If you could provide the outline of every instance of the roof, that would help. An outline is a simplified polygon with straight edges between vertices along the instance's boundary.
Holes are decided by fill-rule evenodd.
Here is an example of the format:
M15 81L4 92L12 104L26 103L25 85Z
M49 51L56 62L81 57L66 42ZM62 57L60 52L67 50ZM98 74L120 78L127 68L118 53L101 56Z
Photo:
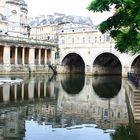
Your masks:
M4 16L4 15L0 13L0 20L6 20L6 16Z
M59 15L57 14L55 15L42 16L32 19L31 18L28 22L31 27L34 27L44 25L57 24L70 23L84 25L93 25L92 21L89 17L85 17L72 15L67 15L61 14Z

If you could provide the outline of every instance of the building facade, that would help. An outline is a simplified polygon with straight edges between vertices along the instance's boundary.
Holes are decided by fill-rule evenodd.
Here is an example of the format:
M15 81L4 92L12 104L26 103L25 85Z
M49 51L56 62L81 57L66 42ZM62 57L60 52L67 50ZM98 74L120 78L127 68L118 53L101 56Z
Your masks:
M127 77L127 71L134 71L140 73L139 67L140 65L140 58L139 54L134 55L128 54L122 54L115 49L115 43L110 37L108 33L102 34L92 23L91 19L87 17L83 17L63 14L59 13L55 13L54 15L41 16L36 18L29 18L27 23L27 14L28 12L27 5L24 0L0 0L0 32L1 38L0 57L0 61L2 69L8 66L18 65L23 65L23 69L26 64L31 67L31 65L38 66L46 66L49 64L53 64L57 66L58 73L83 73L92 75L93 74L120 74ZM26 39L21 39L9 42L9 37L11 36L21 38L28 38L28 42ZM48 41L48 47L44 47L43 43ZM3 43L5 37L8 37L8 42ZM40 44L34 43L41 40L45 41ZM30 68L34 71L35 68ZM21 41L22 43L18 42Z
M56 44L54 44L42 41L30 39L28 38L20 38L8 36L4 35L3 37L1 34L0 39L0 74L6 74L11 73L15 74L20 73L26 73L33 72L37 73L38 72L45 73L49 72L49 65L54 64L54 49L52 49L56 47Z
M67 15L59 13L54 13L54 15L42 15L38 17L33 18L29 18L28 21L28 22L31 27L31 38L36 39L42 40L46 40L52 42L58 42L58 34L59 30L67 27L71 28L72 27L86 26L90 26L93 25L91 19L87 17L83 17L70 15Z
M10 36L27 37L28 37L29 27L27 23L27 18L28 10L27 5L24 0L1 0L0 3L0 32L3 36L5 34Z
M40 39L36 40L37 39L31 39L30 36L30 27L28 24L27 16L28 12L28 8L27 5L24 0L0 0L0 74L17 73L41 72L49 72L49 68L48 64L52 64L52 61L54 64L54 60L53 56L56 56L53 53L56 46L56 44L45 41L40 41Z
M121 75L125 77L127 76L127 72L132 71L136 71L134 72L139 73L139 66L140 58L139 54L132 55L132 54L121 53L115 49L115 43L109 35L109 33L102 34L96 27L92 26L82 27L67 28L64 28L60 30L59 31L59 55L60 57L58 63L57 62L58 67L58 71L61 73L83 73L92 75L109 74L117 74Z
M35 39L45 40L55 42L59 44L56 50L55 57L55 65L57 65L57 69L58 73L83 73L92 75L95 74L117 74L121 75L125 77L129 71L134 71L138 74L140 72L139 68L140 60L139 54L134 55L121 53L115 49L115 43L109 35L109 33L102 34L92 23L92 21L87 17L73 16L56 13L53 15L45 16L41 16L37 18L29 20L29 23L32 28L31 31L31 37Z

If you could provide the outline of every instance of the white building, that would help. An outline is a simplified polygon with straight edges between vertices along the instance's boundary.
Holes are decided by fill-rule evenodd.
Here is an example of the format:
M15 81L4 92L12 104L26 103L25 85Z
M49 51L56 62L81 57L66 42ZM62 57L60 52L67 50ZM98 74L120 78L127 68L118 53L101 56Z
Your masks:
M42 15L38 17L33 18L29 18L28 21L28 22L31 27L31 38L36 39L45 40L54 42L58 42L58 31L63 28L69 27L70 28L74 27L87 26L91 26L93 25L91 19L87 17L76 16L72 15L67 15L59 13L54 13L54 15Z
M129 71L133 70L138 73L139 73L139 69L140 59L139 54L133 55L129 54L121 53L115 49L115 43L109 35L108 33L102 34L96 27L92 26L80 26L82 27L64 28L59 30L59 54L60 58L57 62L58 66L58 72L63 73L83 73L92 75L93 74L119 74L125 77Z
M27 24L27 16L28 12L27 5L24 0L0 0L0 30L1 34L6 34L6 35L22 37L27 37L28 35L29 30L29 26Z

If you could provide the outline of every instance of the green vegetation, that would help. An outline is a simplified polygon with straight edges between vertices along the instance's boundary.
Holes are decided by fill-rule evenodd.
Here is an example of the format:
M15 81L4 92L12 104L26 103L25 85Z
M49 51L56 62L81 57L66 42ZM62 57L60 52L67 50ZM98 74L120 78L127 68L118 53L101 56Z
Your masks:
M120 126L120 127L116 129L115 133L111 135L112 139L113 140L137 140L137 138L135 136L130 130L129 126Z
M123 52L125 53L130 52L134 54L135 53L139 53L140 51L140 0L92 0L88 7L88 10L95 12L99 12L110 11L112 6L113 8L114 6L114 14L105 21L104 21L99 25L99 29L102 33L109 32L111 36L115 41L115 48L119 51L123 53Z

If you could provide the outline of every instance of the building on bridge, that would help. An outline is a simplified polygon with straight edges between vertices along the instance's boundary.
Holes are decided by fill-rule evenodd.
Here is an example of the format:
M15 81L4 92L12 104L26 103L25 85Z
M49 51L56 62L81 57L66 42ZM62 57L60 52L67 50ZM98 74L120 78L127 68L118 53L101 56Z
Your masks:
M121 53L116 50L115 48L115 44L111 37L110 37L108 33L102 34L97 28L93 26L88 26L84 27L80 27L64 28L59 30L59 50L60 56L59 61L57 61L58 68L58 72L63 73L83 73L92 75L93 74L97 75L103 74L101 75L112 74L118 74L123 76L127 76L127 72L132 71L136 71L134 72L140 73L140 68L139 70L140 62L140 58L139 54L134 55Z

